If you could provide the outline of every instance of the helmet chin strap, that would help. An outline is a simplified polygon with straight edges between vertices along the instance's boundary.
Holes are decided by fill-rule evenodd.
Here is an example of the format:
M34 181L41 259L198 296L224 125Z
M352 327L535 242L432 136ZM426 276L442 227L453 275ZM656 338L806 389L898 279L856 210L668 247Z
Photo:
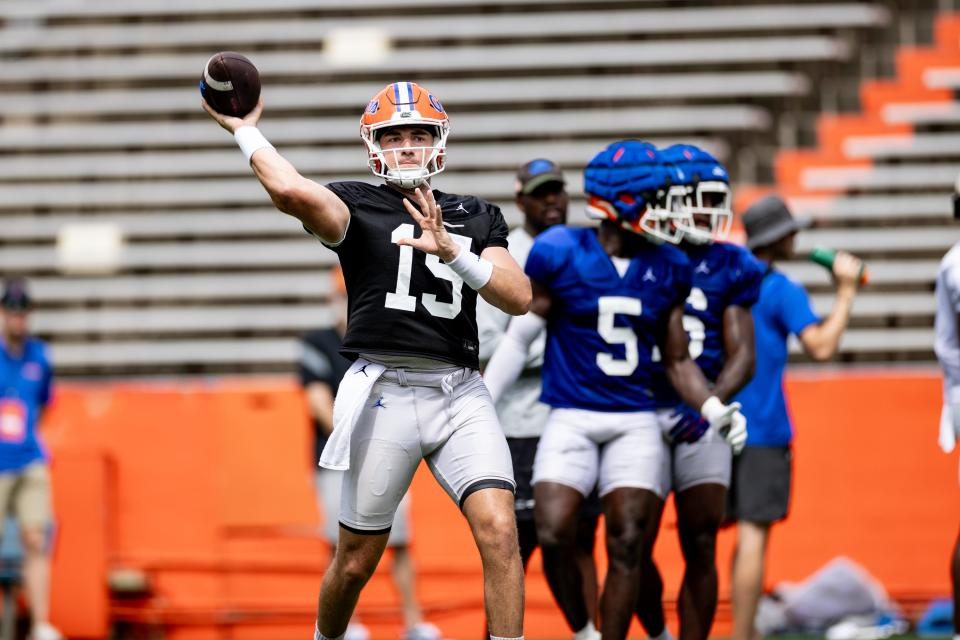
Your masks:
M653 244L659 245L668 243L668 241L662 237L654 234L648 231L641 236Z
M373 148L375 155L381 158L382 166L387 170L379 172L374 168L374 173L383 177L387 183L394 185L402 189L414 189L429 181L429 178L443 170L438 159L443 155L443 151L434 146L430 152L429 158L424 158L422 166L407 169L401 168L390 169L385 156L389 153L393 153L394 162L399 163L398 150L383 150L377 145Z
M686 230L683 231L682 238L692 244L703 245L709 244L714 241L712 234L708 234L698 229L697 232L693 232Z
M683 237L681 233L670 234L662 230L659 225L669 223L669 215L650 211L642 216L640 220L640 227L645 232L645 236L659 244L666 243L675 244L679 244Z
M387 182L403 189L413 189L418 187L428 180L427 171L423 169L418 169L413 171L393 170L389 170L385 179Z

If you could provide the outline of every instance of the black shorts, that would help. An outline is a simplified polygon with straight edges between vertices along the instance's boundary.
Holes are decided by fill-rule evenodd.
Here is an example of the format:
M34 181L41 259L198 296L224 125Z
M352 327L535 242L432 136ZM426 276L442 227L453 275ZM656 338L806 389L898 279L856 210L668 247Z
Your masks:
M515 506L517 521L532 520L534 516L534 504L532 480L533 466L539 440L538 436L529 438L506 438L511 455L516 486ZM581 513L582 518L598 519L602 511L596 486L584 503Z
M775 447L765 447L747 446L733 461L731 484L728 493L726 522L743 521L761 524L769 524L785 519L789 510L792 473L792 451L789 446Z

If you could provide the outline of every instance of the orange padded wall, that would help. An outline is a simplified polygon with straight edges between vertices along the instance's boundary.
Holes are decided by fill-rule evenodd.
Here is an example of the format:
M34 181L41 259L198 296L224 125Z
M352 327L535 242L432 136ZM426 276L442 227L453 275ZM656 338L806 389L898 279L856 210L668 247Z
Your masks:
M215 384L86 386L62 385L45 430L52 451L58 530L53 572L53 619L72 638L104 638L110 618L163 629L170 639L242 638L279 640L309 637L318 588L328 551L318 536L309 429L303 400L293 381L230 381ZM941 384L935 372L897 373L796 374L789 379L788 390L797 429L794 503L789 521L775 528L771 543L769 582L802 579L835 555L847 555L865 566L896 596L913 603L948 591L947 560L960 518L956 455L946 456L936 446ZM419 574L418 591L429 618L453 638L481 638L483 628L480 562L461 515L423 466L412 484L414 548ZM383 565L360 600L360 616L380 639L400 634L399 601ZM561 637L568 633L546 587L538 555L533 558L527 592L527 637ZM105 586L107 572L119 567L139 568L150 578L155 596L142 600L109 600ZM668 505L657 553L672 602L682 572L672 505ZM721 603L715 634L729 634L728 579L733 533L725 531L720 542ZM603 570L602 541L598 546L598 563Z

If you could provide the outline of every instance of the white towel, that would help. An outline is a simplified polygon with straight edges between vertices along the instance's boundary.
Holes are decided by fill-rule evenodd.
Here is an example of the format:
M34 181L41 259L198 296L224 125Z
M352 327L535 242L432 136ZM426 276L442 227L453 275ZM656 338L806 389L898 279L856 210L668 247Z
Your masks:
M349 470L351 434L370 394L373 386L385 370L384 365L371 362L359 357L348 370L340 383L334 404L333 421L334 425L333 430L321 454L319 466L334 470Z

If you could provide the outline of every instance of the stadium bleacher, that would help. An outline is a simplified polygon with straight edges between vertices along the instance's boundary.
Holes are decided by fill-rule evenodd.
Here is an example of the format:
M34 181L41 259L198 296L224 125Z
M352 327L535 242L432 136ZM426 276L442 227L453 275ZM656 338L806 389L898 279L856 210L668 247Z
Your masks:
M778 187L789 195L797 211L812 216L823 228L800 235L800 250L818 245L844 247L864 256L870 266L872 284L853 310L851 329L842 342L842 358L847 361L932 361L933 319L932 293L938 260L957 240L957 233L950 223L950 196L960 174L960 139L957 135L959 109L952 81L960 70L960 24L954 14L939 17L930 44L900 48L896 55L896 75L890 79L864 82L861 88L861 108L859 113L821 116L818 126L818 144L812 149L782 152L778 158ZM789 265L795 276L809 270L805 265ZM827 280L812 284L815 290L827 291ZM820 298L820 308L826 308L827 300Z
M401 77L422 82L442 98L453 116L448 169L435 183L445 191L475 193L501 204L512 224L520 219L511 202L515 167L538 154L561 161L573 193L571 222L583 224L579 171L594 151L616 137L636 136L662 144L691 140L724 158L739 183L762 184L779 175L773 152L788 142L811 142L825 87L857 87L868 71L888 68L904 35L898 3L875 1L778 4L745 0L718 6L708 2L521 0L408 0L402 13L385 0L282 0L265 5L247 0L136 0L124 3L2 0L0 6L0 87L5 93L0 142L0 272L30 276L38 299L37 330L51 342L61 376L289 371L296 356L295 339L305 328L327 323L325 272L334 255L304 234L296 222L274 211L227 135L200 111L196 82L207 56L219 49L240 50L256 62L264 77L265 133L305 173L318 180L369 179L356 129L360 106L382 85ZM915 298L930 290L936 258L950 243L946 195L960 167L955 136L942 135L960 121L960 107L951 100L870 100L893 131L844 137L846 152L797 173L800 183L780 182L800 212L814 216L822 227L801 236L801 251L819 244L863 252L870 264L873 290L858 302L842 358L849 361L932 358L923 334L932 310ZM94 222L112 224L126 239L116 272L105 275L60 273L56 242L65 226ZM960 82L960 65L946 54L924 68L923 83L943 97ZM829 283L817 266L798 262L787 268L821 295ZM345 37L371 42L369 54L344 59L333 44ZM920 25L938 6L933 2L916 2L909 15ZM426 16L409 17L412 9L430 10Z

